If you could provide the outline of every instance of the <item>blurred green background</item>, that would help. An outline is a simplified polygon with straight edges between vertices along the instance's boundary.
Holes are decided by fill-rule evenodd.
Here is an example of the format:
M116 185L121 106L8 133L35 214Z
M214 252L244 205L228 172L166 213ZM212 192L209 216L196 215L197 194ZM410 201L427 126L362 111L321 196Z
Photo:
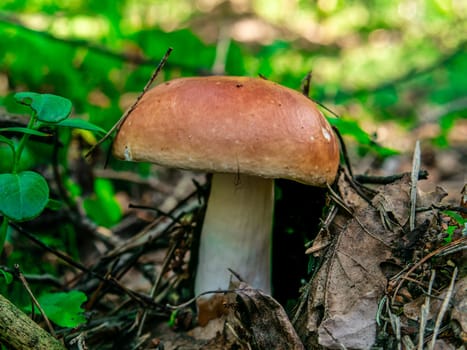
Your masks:
M311 96L343 116L356 120L370 133L377 132L380 141L390 147L403 150L414 147L395 137L399 131L415 131L427 124L431 126L428 137L437 145L446 146L449 141L448 137L467 114L467 2L457 0L386 0L364 1L323 0L313 1L285 0L179 0L175 1L157 0L88 1L82 0L3 0L0 4L0 102L11 109L10 97L13 92L24 90L53 93L67 97L73 102L75 113L106 129L110 128L139 93L168 47L173 47L174 51L158 81L180 76L220 74L256 76L260 74L271 80L298 89L305 75L312 70ZM389 132L382 129L382 125L390 125Z

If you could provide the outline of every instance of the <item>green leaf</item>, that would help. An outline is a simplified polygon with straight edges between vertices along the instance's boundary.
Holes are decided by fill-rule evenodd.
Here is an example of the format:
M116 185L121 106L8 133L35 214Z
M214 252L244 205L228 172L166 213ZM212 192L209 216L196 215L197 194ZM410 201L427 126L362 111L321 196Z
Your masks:
M120 206L115 197L115 192L110 181L106 179L96 179L94 185L95 196L86 198L83 203L87 215L95 222L99 225L110 227L114 225L120 221L122 216L122 211Z
M350 135L353 137L361 144L369 145L373 142L372 138L360 127L356 121L348 119L340 118L328 118L329 123L336 127L342 135Z
M29 171L25 171L17 174L0 174L0 213L15 221L22 221L31 219L39 215L45 208L49 199L49 188L47 183L43 176L35 172Z
M11 283L13 281L13 277L12 274L1 269L0 270L0 276L1 274L4 278L7 285Z
M40 94L32 92L21 92L14 95L17 102L31 107L36 113L36 118L40 121L48 123L57 123L67 118L70 114L72 109L72 105L71 101L60 96L49 94Z
M44 137L49 137L52 135L32 129L23 127L10 127L8 128L0 128L0 132L17 132L32 135Z
M85 120L79 119L67 119L62 121L57 124L58 126L74 128L82 129L91 131L102 134L107 134L105 130L97 126L96 125Z
M363 130L356 121L348 119L342 118L327 118L330 124L336 127L342 135L348 135L353 137L359 144L364 145L369 147L379 154L380 156L385 157L397 154L399 153L395 150L381 146L373 140L368 133Z
M87 300L87 296L82 291L73 290L69 292L48 293L42 294L38 299L39 303L44 310L48 318L56 324L62 327L74 328L86 322L86 319L84 315L84 309L80 306Z
M0 136L0 142L3 143L7 144L10 148L12 152L12 154L15 154L15 147L13 141L1 135Z
M60 201L48 198L50 199L48 201L46 207L51 210L55 210L56 211L61 209L62 207L63 209L63 203Z
M444 214L450 217L454 220L461 226L467 223L467 219L464 218L457 212L449 210L446 210L442 212L444 213Z

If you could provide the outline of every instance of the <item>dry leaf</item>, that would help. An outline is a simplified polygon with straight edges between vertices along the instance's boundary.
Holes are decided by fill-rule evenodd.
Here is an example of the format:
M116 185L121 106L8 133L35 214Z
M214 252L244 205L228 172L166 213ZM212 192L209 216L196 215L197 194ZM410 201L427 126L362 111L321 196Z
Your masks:
M453 295L452 302L453 308L451 314L451 319L457 321L461 329L460 337L463 341L467 343L467 276L456 282L455 289Z
M320 346L327 348L350 348L361 349L370 348L376 340L376 316L378 304L385 292L387 279L381 268L382 263L398 260L392 253L398 246L404 232L404 226L408 223L410 212L410 177L405 177L397 182L380 187L371 205L356 200L356 195L343 178L339 179L339 189L345 203L355 204L352 217L341 209L336 216L330 228L331 235L334 239L320 268L303 297L306 298L307 307L305 315L300 315L295 323L301 339L308 348L316 348ZM439 192L429 196L420 195L419 200L425 204L429 201L443 197ZM417 222L425 221L434 214L428 211L423 218L417 216Z
M239 290L235 293L230 293L227 297L231 311L227 318L228 322L232 327L237 335L247 343L249 349L264 350L304 350L304 346L290 322L286 313L282 307L275 299L259 290L250 288L246 283L241 282L236 288Z

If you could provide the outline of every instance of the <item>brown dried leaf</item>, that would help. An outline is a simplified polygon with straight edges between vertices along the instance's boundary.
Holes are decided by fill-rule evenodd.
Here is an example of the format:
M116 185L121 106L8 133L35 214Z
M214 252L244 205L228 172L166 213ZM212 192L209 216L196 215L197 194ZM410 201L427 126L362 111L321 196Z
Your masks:
M399 181L380 187L378 193L374 198L372 206L355 201L355 194L340 178L339 187L344 195L343 202L358 204L350 208L354 213L352 217L343 211L338 213L330 228L331 234L335 239L324 259L323 263L309 287L308 293L304 295L307 300L306 328L299 323L306 320L302 317L296 322L300 336L308 348L315 348L318 344L327 348L368 348L374 343L376 334L376 316L378 304L385 292L387 280L380 266L386 261L395 259L392 252L400 240L403 226L408 222L410 202L410 181L407 176Z
M202 349L211 349L268 350L272 349L297 350L304 350L304 347L281 305L275 299L259 290L253 289L244 282L231 282L230 289L236 291L223 294L216 294L210 298L198 303L199 311L205 314L203 321L204 326L196 327L188 333L195 341L203 343Z
M227 317L227 321L232 327L237 335L249 345L248 348L260 350L268 350L272 349L281 350L303 350L304 346L290 322L285 311L282 307L275 299L259 290L251 289L246 283L240 282L237 292L228 295L228 302L232 310Z
M453 295L452 301L453 309L451 315L451 319L457 321L461 329L461 333L460 336L463 341L467 342L467 276L456 282L455 289Z

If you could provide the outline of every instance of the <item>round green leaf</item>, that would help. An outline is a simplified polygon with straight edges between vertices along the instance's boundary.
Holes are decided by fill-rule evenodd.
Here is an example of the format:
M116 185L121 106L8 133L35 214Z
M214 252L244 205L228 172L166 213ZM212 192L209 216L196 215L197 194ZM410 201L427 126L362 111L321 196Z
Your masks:
M49 195L49 187L44 177L37 173L30 171L25 171L17 174L0 174L0 213L15 221L22 221L34 218L40 214L48 203Z
M70 115L72 107L72 103L67 99L60 96L49 94L40 94L32 92L21 92L14 95L15 99L20 103L31 107L36 113L36 118L40 121L48 123L57 123L65 119Z

